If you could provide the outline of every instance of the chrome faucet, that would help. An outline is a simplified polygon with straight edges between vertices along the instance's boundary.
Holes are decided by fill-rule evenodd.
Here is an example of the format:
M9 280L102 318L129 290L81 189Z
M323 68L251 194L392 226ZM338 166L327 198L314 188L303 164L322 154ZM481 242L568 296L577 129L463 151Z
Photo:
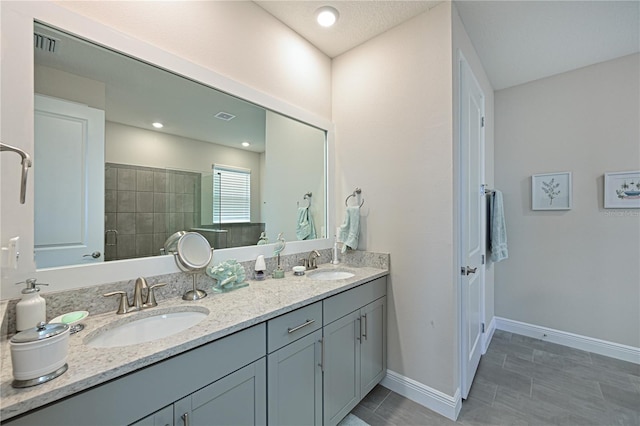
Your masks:
M304 260L304 265L307 270L310 270L317 269L317 257L318 259L320 257L320 253L316 250L312 250L309 254L308 258Z
M143 292L146 292L146 296L148 297L149 291L149 287L147 283L145 278L140 277L135 281L133 300L133 306L134 310L142 310L146 302L147 301L143 302Z
M135 282L133 298L133 304L129 303L128 297L126 291L116 291L103 294L104 297L116 295L120 295L119 307L116 313L119 314L123 314L148 308L157 306L154 289L166 285L166 283L160 283L150 286L147 283L146 279L140 276Z

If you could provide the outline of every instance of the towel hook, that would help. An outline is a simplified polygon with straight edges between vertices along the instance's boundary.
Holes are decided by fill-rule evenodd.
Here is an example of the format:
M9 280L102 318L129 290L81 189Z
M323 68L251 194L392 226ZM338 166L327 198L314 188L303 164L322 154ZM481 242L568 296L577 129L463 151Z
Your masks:
M348 207L348 202L349 198L354 197L354 199L357 195L361 194L361 189L357 187L356 187L353 193L348 196L345 200L345 206ZM360 204L359 207L362 207L364 203L364 199L362 199Z

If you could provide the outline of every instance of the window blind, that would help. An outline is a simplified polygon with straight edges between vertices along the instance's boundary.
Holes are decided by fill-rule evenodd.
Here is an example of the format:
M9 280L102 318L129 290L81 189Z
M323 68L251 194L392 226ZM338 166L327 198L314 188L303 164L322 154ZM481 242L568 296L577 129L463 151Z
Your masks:
M250 222L250 186L251 170L216 164L213 167L213 223L245 223Z

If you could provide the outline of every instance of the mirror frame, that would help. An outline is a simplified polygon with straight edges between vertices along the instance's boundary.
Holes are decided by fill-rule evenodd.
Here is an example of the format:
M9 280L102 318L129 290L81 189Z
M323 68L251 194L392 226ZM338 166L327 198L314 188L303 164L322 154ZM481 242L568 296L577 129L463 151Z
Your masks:
M332 207L334 180L334 126L331 121L261 91L252 88L148 43L119 32L112 28L49 2L3 2L1 18L3 60L1 65L3 88L0 101L11 108L2 108L0 138L32 153L34 146L34 78L24 79L25 74L33 76L34 69L33 48L33 26L36 21L82 37L95 43L156 66L320 129L326 132L325 156L326 190L325 214L327 230L335 229L336 224ZM22 254L18 261L18 268L2 268L2 299L19 297L19 288L12 284L33 276L39 281L53 284L47 291L58 291L133 279L138 276L153 276L181 272L171 255L105 262L94 264L42 269L37 270L33 257ZM1 227L3 247L12 236L20 235L20 252L33 254L34 242L34 194L33 179L28 182L27 201L21 208L11 206L12 212L21 212L8 218L4 207ZM273 256L273 244L266 245L215 250L213 263L234 259L240 262L254 260L258 255ZM284 255L331 247L332 237L307 241L288 241ZM3 167L3 192L12 191L14 184L13 169L7 160L7 167ZM3 197L8 205L16 196Z

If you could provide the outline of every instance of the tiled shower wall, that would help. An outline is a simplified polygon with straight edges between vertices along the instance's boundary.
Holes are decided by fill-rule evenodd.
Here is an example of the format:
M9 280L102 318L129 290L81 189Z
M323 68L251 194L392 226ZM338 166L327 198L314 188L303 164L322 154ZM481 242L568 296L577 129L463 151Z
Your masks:
M105 260L115 260L146 256L159 255L166 239L175 232L189 229L198 224L200 208L200 173L109 163L105 163ZM117 230L117 236L111 230Z

